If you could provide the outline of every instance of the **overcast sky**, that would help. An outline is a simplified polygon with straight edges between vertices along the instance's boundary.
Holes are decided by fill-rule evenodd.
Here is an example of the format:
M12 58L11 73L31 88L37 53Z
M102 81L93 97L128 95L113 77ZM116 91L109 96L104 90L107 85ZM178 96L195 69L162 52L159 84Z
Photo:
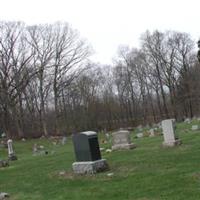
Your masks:
M52 23L56 21L65 21L71 24L73 28L78 29L81 35L89 40L93 47L96 53L92 58L95 61L107 64L111 63L113 58L116 54L118 46L122 44L127 44L132 47L138 47L140 35L148 29L151 31L157 29L162 31L167 30L175 30L190 33L193 39L196 40L200 37L200 0L0 0L0 20L20 20L26 22L27 24L42 23Z

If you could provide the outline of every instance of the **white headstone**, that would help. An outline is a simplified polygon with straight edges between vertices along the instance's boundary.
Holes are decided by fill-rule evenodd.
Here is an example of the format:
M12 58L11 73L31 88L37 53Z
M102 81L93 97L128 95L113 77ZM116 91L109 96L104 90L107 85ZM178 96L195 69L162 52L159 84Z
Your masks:
M162 126L163 133L164 139L163 145L166 146L175 146L176 144L180 144L180 140L176 140L174 132L174 120L172 119L166 119L168 120L164 120L161 122Z
M191 124L191 119L190 118L186 118L184 121L184 122L189 124L190 122Z
M192 125L191 131L192 129L194 131L199 129L199 126L197 125Z
M150 131L149 129L150 135L148 136L153 137L155 136L154 129L150 129Z
M137 138L142 138L143 137L143 133L138 133L136 134Z
M7 142L8 148L8 154L9 156L14 154L13 145L12 144L12 140L10 138Z
M17 157L14 152L13 147L13 143L11 139L10 138L7 142L8 148L8 156L10 160L17 160Z
M113 138L113 144L112 148L113 150L118 149L130 149L135 148L135 145L131 143L130 132L126 130L120 130L112 134Z
M62 138L62 142L61 140L62 145L65 145L67 141L67 137L65 136Z

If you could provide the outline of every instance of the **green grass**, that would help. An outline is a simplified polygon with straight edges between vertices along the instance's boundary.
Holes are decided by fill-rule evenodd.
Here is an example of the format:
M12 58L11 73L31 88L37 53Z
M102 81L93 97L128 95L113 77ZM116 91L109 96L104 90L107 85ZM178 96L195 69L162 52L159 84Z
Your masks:
M200 199L200 131L190 131L191 125L182 123L177 125L176 131L183 143L182 145L174 148L162 148L162 135L150 138L150 137L135 139L135 133L132 134L133 142L137 144L137 148L129 151L117 151L109 153L102 152L102 157L107 159L110 167L110 171L94 175L80 176L74 176L70 167L75 159L72 144L70 140L65 146L54 146L50 141L44 140L29 140L25 142L19 141L13 144L19 160L11 162L9 168L0 168L0 192L8 192L11 196L10 200L91 200L162 200L178 200L191 199L196 200ZM32 147L34 143L44 145L50 152L54 152L53 154L37 156L32 156ZM7 154L6 150L0 149L0 157L6 159ZM64 170L67 171L66 176L59 176L59 172ZM101 147L111 148L111 144L100 144ZM108 178L107 174L113 172L114 176ZM100 142L104 136L100 136Z

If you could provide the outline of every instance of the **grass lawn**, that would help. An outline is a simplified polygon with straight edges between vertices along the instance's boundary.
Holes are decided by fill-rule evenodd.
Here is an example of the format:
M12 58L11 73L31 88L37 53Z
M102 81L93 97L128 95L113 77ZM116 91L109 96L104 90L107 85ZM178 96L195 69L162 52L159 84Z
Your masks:
M25 142L19 141L14 141L14 148L19 160L11 162L9 167L0 169L0 192L6 192L11 195L10 200L104 200L182 200L196 200L200 199L200 131L190 131L191 124L179 123L177 127L176 131L183 143L182 145L174 148L162 148L161 144L163 140L163 136L149 137L135 139L135 131L132 135L133 143L137 144L137 148L129 151L117 151L109 153L102 152L102 157L107 159L110 169L109 171L90 176L75 176L72 172L71 166L75 159L72 144L70 140L63 147L62 145L54 146L51 142L44 139L30 140ZM32 147L34 143L42 144L50 152L49 155L44 155L32 156ZM0 148L0 158L7 159L7 150ZM111 144L100 144L101 147L111 147ZM60 176L59 172L65 170L66 176ZM110 177L106 175L111 172L115 174ZM192 122L195 124L200 122Z

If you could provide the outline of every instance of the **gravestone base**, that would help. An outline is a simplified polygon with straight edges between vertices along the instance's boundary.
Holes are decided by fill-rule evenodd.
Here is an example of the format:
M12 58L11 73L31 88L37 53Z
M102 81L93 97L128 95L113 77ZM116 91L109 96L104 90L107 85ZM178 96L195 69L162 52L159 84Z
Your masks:
M182 145L180 144L182 143L180 139L176 139L175 141L171 142L163 142L163 147L173 147L178 145Z
M4 167L8 167L9 166L9 162L6 160L0 160L0 168Z
M72 165L73 170L75 174L95 174L95 173L104 171L108 169L109 168L106 160L104 159L100 159L102 160L92 161L78 162L74 162Z
M17 160L17 156L14 154L10 154L9 156L9 160L12 161L13 161Z
M130 144L117 144L112 146L112 150L122 150L125 149L123 150L132 149L136 148L136 145L132 143Z

